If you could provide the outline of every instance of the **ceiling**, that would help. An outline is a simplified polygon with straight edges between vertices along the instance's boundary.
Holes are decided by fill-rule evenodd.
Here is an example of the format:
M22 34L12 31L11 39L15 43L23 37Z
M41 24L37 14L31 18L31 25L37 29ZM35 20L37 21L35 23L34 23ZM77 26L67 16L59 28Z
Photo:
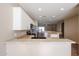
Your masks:
M57 22L58 21L63 19L63 17L65 17L69 12L69 11L77 5L76 3L20 3L19 5L22 7L33 20L38 20L40 24L43 24L47 23L52 24ZM43 10L40 11L38 10L39 8ZM62 8L63 9L64 7L64 10L59 10Z

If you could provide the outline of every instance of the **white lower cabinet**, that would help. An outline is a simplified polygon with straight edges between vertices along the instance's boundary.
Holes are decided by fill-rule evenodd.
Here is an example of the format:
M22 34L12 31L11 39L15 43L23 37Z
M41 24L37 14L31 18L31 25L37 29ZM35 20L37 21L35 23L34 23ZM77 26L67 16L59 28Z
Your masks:
M71 56L71 43L63 42L7 42L6 49L7 47L6 52L7 50L7 56Z

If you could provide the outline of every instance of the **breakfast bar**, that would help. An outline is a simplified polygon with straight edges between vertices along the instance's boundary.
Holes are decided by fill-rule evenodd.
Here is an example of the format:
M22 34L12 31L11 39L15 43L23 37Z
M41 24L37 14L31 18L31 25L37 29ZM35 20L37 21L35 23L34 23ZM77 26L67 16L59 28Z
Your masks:
M23 56L21 55L26 56L71 56L71 44L76 42L73 41L68 39L56 39L49 38L45 39L32 39L22 40L18 40L16 39L12 41L8 41L7 44L6 48L7 46L7 55L9 56L13 56L17 55L18 56Z

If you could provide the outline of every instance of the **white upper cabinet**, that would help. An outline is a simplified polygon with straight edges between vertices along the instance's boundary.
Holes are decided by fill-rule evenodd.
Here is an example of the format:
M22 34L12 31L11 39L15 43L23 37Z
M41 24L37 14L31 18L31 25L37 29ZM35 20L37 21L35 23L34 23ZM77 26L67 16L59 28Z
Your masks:
M13 30L29 30L30 28L30 24L34 24L34 22L25 12L21 7L13 7Z
M13 30L20 30L21 28L21 9L19 7L15 8L17 7L13 7L12 11L13 9Z

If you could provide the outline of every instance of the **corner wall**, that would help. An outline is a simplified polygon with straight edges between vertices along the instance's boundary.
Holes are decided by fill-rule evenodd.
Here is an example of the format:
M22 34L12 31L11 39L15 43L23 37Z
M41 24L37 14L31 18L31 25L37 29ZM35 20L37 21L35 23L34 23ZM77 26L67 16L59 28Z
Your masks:
M13 20L12 15L12 11L11 4L5 3L0 3L0 41L4 41L14 38L14 37L12 29L12 22L13 24L12 20L13 22L12 18Z

